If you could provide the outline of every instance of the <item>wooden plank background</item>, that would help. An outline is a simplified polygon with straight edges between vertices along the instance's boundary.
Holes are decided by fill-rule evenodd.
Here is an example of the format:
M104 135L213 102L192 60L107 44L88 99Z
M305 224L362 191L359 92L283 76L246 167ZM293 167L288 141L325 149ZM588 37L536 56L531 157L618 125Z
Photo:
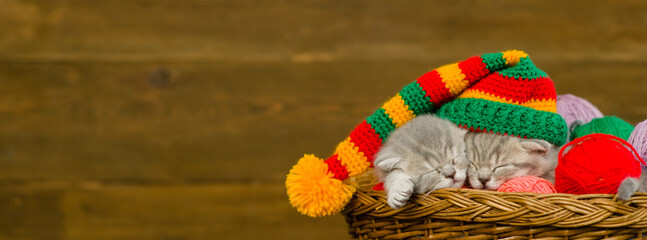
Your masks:
M312 219L298 214L288 203L283 180L289 169L304 152L326 157L351 129L402 87L430 69L480 54L510 49L523 49L555 81L558 93L572 93L590 100L608 115L615 115L635 124L647 118L647 1L431 1L415 0L309 1L105 0L0 0L0 239L348 239L346 226L341 216Z

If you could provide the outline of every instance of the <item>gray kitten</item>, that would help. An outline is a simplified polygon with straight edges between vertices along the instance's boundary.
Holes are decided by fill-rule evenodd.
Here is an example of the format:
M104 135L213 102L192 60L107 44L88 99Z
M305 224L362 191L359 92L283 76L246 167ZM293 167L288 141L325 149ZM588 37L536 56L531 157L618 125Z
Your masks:
M517 137L500 135L492 133L485 133L469 132L465 135L466 151L470 164L467 175L469 183L473 189L481 189L496 190L506 181L512 178L524 176L531 176L542 177L554 183L554 173L557 162L557 148L548 142L543 140L533 139L525 139Z
M628 200L632 197L634 193L638 191L643 192L647 192L647 171L643 171L639 178L628 177L623 180L619 186L618 191L618 198L622 200Z
M466 130L460 128L449 121L432 115L420 115L404 125L396 129L389 137L377 154L374 164L376 172L384 184L389 206L395 209L403 206L414 192L421 194L441 188L456 187L461 187L465 181L468 162L465 156L465 150L464 137Z

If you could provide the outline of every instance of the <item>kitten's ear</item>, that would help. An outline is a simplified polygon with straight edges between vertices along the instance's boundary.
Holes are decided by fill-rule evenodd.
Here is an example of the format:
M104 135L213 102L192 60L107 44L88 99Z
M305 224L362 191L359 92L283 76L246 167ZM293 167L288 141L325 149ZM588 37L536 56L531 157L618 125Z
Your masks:
M537 153L542 155L546 155L550 150L552 146L551 145L551 144L546 141L537 139L525 139L527 140L522 140L520 143L521 147L526 150L533 153Z
M392 157L377 159L376 158L375 165L377 167L385 171L389 171L396 167L399 161L400 163L401 158L396 156L392 156Z

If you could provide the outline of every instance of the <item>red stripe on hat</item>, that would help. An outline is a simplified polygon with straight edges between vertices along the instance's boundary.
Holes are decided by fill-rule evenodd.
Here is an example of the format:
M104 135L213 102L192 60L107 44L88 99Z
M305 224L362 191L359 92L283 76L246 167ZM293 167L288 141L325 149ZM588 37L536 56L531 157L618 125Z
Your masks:
M461 70L465 77L464 79L468 81L470 86L477 81L485 77L491 72L487 69L487 65L483 62L483 59L479 56L474 56L476 57L471 57L463 61L458 63L458 66Z
M341 164L341 162L338 158L337 153L326 160L324 161L328 166L328 171L334 174L334 178L340 180L344 181L343 180L347 179L349 174L345 167Z
M373 167L373 162L375 155L379 149L382 144L382 141L380 137L366 120L365 120L357 126L350 134L350 141L355 144L363 154L367 157L367 161L371 163L371 167Z
M434 108L437 108L443 104L451 100L452 98L450 91L446 87L446 83L442 82L442 79L437 71L435 70L426 73L417 79L417 82L422 88L425 93L425 96L429 97L430 101L433 105Z
M522 79L505 76L498 73L494 73L479 81L469 88L473 90L478 90L509 100L522 103L534 99L540 100L545 99L549 99L556 100L556 93L553 82L550 78L542 77L534 79Z
M493 133L493 131L490 131L485 128L482 129L479 127L476 128L472 126L469 126L462 124L457 125L461 128L474 132L491 133Z

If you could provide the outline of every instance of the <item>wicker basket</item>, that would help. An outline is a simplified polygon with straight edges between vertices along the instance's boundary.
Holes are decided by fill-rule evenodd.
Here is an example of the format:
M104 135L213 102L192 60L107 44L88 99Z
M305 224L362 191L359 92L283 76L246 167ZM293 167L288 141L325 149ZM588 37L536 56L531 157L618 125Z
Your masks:
M426 196L420 195L412 196L408 204L397 210L390 209L383 192L363 188L358 190L343 212L349 225L350 233L354 239L442 239L458 238L463 239L640 239L647 238L647 193L637 193L628 201L617 200L617 196L609 194L595 194L583 195L561 194L509 193L482 190L449 188L435 191Z

